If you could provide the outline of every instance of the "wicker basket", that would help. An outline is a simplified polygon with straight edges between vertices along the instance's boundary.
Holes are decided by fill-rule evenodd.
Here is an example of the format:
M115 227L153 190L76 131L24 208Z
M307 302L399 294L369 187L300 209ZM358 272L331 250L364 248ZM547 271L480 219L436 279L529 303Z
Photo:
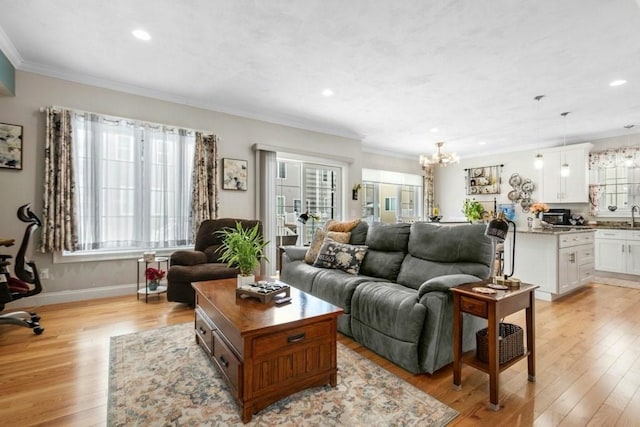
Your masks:
M499 323L499 364L505 363L520 355L524 354L523 335L523 329L518 325L506 323ZM480 329L476 334L477 351L476 355L477 359L483 362L487 363L489 358L488 333L488 328Z

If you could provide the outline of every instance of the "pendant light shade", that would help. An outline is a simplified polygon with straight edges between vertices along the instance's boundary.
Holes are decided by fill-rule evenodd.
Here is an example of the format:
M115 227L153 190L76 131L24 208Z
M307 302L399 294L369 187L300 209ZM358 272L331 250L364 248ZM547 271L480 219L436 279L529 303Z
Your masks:
M566 177L570 176L570 167L568 163L566 161L566 153L564 152L564 148L566 148L566 136L567 132L566 127L566 123L567 117L570 112L564 112L560 114L564 119L564 127L563 150L564 163L561 165L560 174L562 177Z
M534 168L540 170L538 169L542 169L544 166L544 160L542 154L538 153L537 153L534 159Z

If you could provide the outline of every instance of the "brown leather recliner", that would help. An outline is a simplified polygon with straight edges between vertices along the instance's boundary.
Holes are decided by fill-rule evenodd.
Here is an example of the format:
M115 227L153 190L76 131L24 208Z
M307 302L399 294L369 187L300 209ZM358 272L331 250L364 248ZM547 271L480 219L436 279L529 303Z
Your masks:
M182 250L174 252L170 259L170 266L167 276L168 285L167 292L167 300L185 303L191 306L195 306L195 292L191 286L192 282L211 280L235 277L238 273L237 268L229 268L226 263L219 261L218 249L222 243L221 238L215 232L224 228L235 228L238 221L246 229L261 223L259 220L253 220L226 218L220 219L206 220L201 224L197 234L194 250ZM261 224L259 232L262 232Z

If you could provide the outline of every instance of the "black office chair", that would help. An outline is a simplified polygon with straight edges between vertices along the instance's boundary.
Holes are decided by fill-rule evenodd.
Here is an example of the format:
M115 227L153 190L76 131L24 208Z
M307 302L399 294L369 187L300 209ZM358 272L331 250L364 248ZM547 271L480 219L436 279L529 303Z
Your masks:
M25 255L33 232L41 226L41 221L30 209L30 204L25 204L18 209L17 215L20 220L28 224L15 260L14 272L17 277L11 276L8 266L11 255L0 254L0 291L0 312L4 310L5 304L23 298L35 295L42 291L42 287L35 262L26 259ZM32 328L35 334L40 335L44 330L39 324L40 317L36 313L23 311L0 313L0 324L12 324ZM5 240L0 243L5 246L13 245L13 240Z

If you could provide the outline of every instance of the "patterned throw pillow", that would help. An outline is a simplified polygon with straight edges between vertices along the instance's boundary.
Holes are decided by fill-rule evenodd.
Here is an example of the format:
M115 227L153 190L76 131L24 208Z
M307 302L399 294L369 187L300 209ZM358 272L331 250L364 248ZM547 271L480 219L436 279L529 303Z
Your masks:
M313 241L311 243L305 255L304 261L308 264L313 264L326 237L328 237L338 242L345 243L349 242L351 233L335 232L329 232L317 229L314 235Z
M326 223L324 228L328 231L345 232L350 232L360 223L361 219L357 219L350 221L343 221L331 220Z
M357 275L359 271L362 262L367 252L367 246L351 245L337 242L327 237L324 242L313 265L314 266L323 268L340 269L350 274Z

